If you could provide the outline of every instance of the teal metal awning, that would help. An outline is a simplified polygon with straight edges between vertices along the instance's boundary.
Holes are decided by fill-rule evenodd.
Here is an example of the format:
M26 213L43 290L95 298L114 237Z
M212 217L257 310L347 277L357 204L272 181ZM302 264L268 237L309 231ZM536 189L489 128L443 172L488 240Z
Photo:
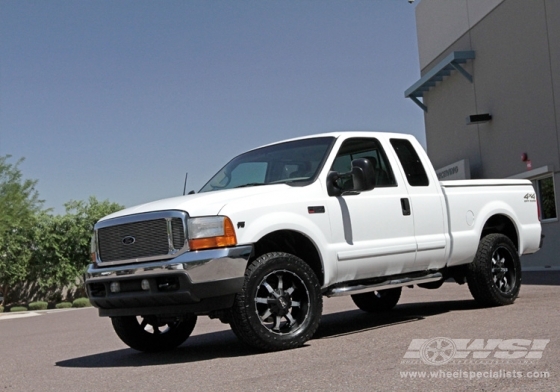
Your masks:
M459 64L465 64L467 60L475 58L475 51L455 51L450 54L426 73L425 75L405 91L405 98L410 98L427 113L427 108L419 98L423 98L424 93L428 91L435 86L438 81L442 81L445 76L449 76L452 70L456 70L462 74L468 81L472 83L472 76Z

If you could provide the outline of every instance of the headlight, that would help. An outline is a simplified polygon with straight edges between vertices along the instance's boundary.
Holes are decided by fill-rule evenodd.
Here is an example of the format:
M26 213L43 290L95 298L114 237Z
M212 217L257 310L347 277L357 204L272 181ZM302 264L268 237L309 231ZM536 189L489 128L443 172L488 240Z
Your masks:
M231 246L235 246L237 243L235 231L232 222L228 217L222 216L214 216L210 217L200 217L187 219L187 225L189 244L190 250L196 250Z
M96 237L95 233L94 233L91 238L90 249L90 253L91 259L94 264L96 263L96 259L97 245Z

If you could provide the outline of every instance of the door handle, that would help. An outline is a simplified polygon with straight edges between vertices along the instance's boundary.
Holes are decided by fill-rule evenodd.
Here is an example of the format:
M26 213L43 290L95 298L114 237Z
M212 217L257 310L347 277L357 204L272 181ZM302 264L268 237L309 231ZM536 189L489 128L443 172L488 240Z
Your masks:
M402 212L404 216L408 216L411 215L410 203L408 198L400 198L401 202Z

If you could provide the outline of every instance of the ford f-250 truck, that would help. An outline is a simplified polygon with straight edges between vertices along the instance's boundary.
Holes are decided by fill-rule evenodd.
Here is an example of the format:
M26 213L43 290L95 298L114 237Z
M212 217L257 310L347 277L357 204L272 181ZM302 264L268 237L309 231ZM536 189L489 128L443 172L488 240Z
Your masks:
M450 277L460 284L466 282L474 298L484 306L512 304L518 295L521 283L520 255L537 252L541 245L541 229L535 192L528 180L489 180L439 181L425 152L413 136L393 133L341 132L292 139L248 151L227 163L198 193L132 207L102 218L95 226L92 241L92 261L84 278L89 299L102 316L110 317L115 331L125 344L139 351L156 351L174 348L189 338L198 316L206 315L229 324L241 341L262 350L278 350L299 347L312 337L321 319L323 297L350 295L359 309L373 313L388 311L397 304L403 286L438 288Z

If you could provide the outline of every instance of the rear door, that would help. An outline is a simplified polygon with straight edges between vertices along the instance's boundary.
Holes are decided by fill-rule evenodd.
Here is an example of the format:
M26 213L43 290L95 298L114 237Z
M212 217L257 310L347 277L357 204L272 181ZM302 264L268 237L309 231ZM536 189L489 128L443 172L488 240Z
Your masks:
M450 242L445 229L445 200L438 181L432 176L433 170L425 154L418 154L417 149L422 148L417 142L402 138L391 138L390 143L394 150L405 177L405 184L408 193L411 212L414 218L414 230L417 246L417 251L414 270L424 270L444 267L446 260L446 244Z

